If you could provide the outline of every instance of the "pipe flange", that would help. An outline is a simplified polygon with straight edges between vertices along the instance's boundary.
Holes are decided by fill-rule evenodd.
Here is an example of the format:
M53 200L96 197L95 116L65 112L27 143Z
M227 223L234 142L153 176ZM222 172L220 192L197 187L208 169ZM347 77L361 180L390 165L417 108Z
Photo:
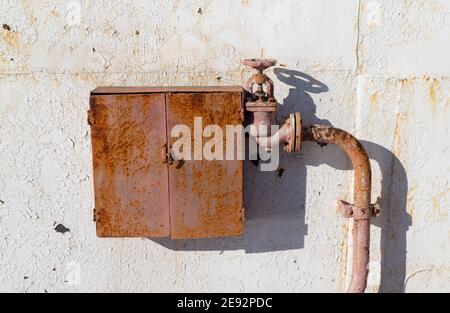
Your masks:
M296 114L295 112L295 139L294 152L299 152L301 151L302 137L302 123L301 114L297 112Z
M290 114L288 119L285 123L289 123L289 129L290 133L289 134L288 141L284 147L284 150L289 153L294 152L300 152L301 150L302 136L302 121L300 113L294 113Z
M289 153L293 152L295 148L295 139L296 135L295 126L296 122L295 121L295 114L290 114L289 117L288 122L289 120L289 130L290 132L287 144L284 146L284 150Z

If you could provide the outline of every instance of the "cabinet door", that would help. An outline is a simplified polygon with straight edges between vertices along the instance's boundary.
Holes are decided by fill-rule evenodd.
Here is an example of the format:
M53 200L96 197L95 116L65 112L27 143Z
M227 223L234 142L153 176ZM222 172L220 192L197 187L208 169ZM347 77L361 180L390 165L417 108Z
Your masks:
M216 160L212 161L191 159L173 163L169 168L171 238L178 239L235 236L243 234L243 219L242 194L243 189L242 170L242 161L236 160ZM171 131L174 126L182 124L188 126L191 131L191 148L194 149L194 117L202 117L202 126L215 125L221 126L224 137L226 133L226 125L242 125L242 119L241 112L242 98L241 92L210 92L206 93L169 93L167 103L167 126L169 142L171 146L177 138L171 138ZM224 139L224 154L225 150L225 138ZM204 138L203 143L209 139Z
M165 96L162 92L153 94L135 94L97 95L91 96L90 119L92 134L94 185L97 233L98 237L161 237L170 235L169 201L168 194L168 169L162 157L162 150L166 141Z

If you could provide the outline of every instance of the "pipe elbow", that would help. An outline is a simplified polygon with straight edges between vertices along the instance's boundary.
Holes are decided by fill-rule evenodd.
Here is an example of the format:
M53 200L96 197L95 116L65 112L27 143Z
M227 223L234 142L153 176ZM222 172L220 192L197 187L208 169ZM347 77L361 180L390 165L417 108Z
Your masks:
M291 137L291 125L287 119L286 121L281 127L277 125L273 125L255 124L250 125L250 134L255 141L262 147L267 151L278 148L281 144L282 147L290 143ZM271 133L275 129L275 133Z
M367 283L370 243L370 216L372 215L371 196L371 171L370 162L367 154L361 143L352 135L342 130L328 126L315 125L303 128L303 140L314 141L320 144L334 144L340 147L348 156L352 163L354 171L354 204L350 205L353 210L353 255L352 274L350 284L348 290L349 293L364 293Z

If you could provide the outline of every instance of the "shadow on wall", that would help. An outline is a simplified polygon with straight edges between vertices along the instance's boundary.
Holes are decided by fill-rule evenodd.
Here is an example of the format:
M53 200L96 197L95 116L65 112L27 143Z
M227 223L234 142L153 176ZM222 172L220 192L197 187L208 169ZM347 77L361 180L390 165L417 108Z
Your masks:
M368 153L371 159L376 161L379 165L382 177L381 184L381 214L379 217L372 219L372 224L381 228L381 262L380 285L379 292L404 292L405 287L407 242L406 241L406 234L412 223L411 217L407 212L406 206L407 202L408 183L405 169L397 157L389 150L377 144L366 141L361 141Z
M254 162L244 161L244 200L246 219L244 235L240 237L190 240L173 240L169 238L150 239L163 246L176 251L211 251L244 250L248 253L255 253L299 249L304 248L304 238L307 234L307 226L305 222L306 181L306 167L325 164L339 170L352 170L351 164L343 152L335 146L320 147L311 143L305 143L299 156L282 153L280 157L280 169L276 172L260 172ZM367 149L370 158L378 162L382 173L381 216L373 219L373 224L382 228L381 243L382 258L381 263L381 279L380 292L404 292L406 249L406 233L410 224L410 219L406 209L406 199L408 187L406 173L401 163L389 150L372 142L362 141L363 146ZM329 121L316 118L316 106L310 94L316 94L328 91L328 87L323 83L304 73L280 68L274 70L279 81L292 87L279 110L278 115L281 120L292 112L301 112L304 123L313 124L332 125ZM330 203L330 210L333 210L334 203ZM292 190L296 192L286 192Z

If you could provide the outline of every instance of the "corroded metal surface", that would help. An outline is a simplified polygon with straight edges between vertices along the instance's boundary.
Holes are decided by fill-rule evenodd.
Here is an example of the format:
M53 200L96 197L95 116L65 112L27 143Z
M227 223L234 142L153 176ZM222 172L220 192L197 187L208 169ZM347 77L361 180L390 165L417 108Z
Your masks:
M295 139L294 150L295 152L299 152L301 151L302 135L302 121L301 114L298 112L297 112L293 115L295 115Z
M242 183L242 161L214 161L198 160L178 162L168 158L171 142L167 141L173 126L183 124L194 130L193 123L195 117L203 117L203 127L214 124L223 127L223 134L226 134L225 125L242 125L242 88L234 87L189 87L178 89L174 87L165 88L109 87L96 89L93 93L88 120L92 128L93 151L97 233L101 237L151 237L194 238L232 236L241 235L243 230Z
M161 93L205 93L209 92L220 93L229 93L236 92L240 93L242 90L242 86L189 86L167 87L151 87L129 86L122 87L116 86L118 87L99 87L95 89L90 93L93 95L101 95L124 94L138 94Z
M351 160L354 168L354 182L355 186L354 193L354 205L357 207L367 207L370 205L371 179L371 171L369 159L367 154L360 142L353 136L345 131L328 126L313 125L315 126L308 126L303 129L303 140L315 141L322 144L335 144L345 151Z
M171 237L178 239L231 236L241 235L243 231L243 193L242 160L225 161L187 160L180 164L176 163L169 167L169 175L171 216ZM225 125L242 125L242 89L241 92L229 93L188 93L168 94L168 107L167 114L169 131L174 125L183 124L194 130L194 117L203 117L203 127L214 124L221 126L225 135ZM172 144L175 138L170 138ZM203 142L207 141L204 137Z
M348 218L352 218L356 220L365 219L370 219L371 217L375 217L379 215L380 213L380 205L378 204L373 204L368 207L363 208L359 208L347 202L342 200L338 200L337 205L338 203L338 209L343 216L343 217Z
M251 67L258 72L248 79L245 85L245 88L248 93L248 97L245 104L247 112L275 112L277 107L277 103L274 97L274 84L271 78L262 72L272 66L276 65L277 61L273 59L247 59L240 62L244 65ZM252 89L255 84L257 87L255 91Z
M315 126L308 126L303 129L303 140L314 141L320 144L335 144L345 151L352 163L354 171L354 202L353 206L357 208L367 208L371 207L371 169L369 159L365 150L359 141L352 135L342 130L329 126L313 125ZM348 291L361 293L365 290L367 283L370 243L370 218L371 214L368 216L362 214L362 218L355 218L353 229L353 254L352 275Z
M170 235L167 169L160 156L161 150L166 138L165 109L165 101L164 94L154 94L150 95L131 95L91 96L90 121L92 132L94 183L97 230L97 235L101 237L158 237Z

